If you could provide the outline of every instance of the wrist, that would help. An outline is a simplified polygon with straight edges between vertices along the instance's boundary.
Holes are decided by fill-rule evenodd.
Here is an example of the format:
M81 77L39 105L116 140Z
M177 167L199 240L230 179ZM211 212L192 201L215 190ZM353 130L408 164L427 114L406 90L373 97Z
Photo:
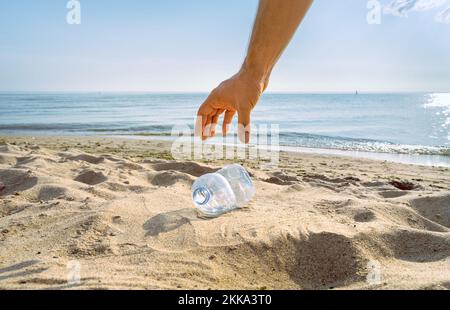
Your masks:
M248 60L245 60L244 63L241 68L240 73L245 76L247 76L253 80L255 82L261 85L262 91L263 91L267 88L269 80L270 74L270 70L258 65L250 63Z

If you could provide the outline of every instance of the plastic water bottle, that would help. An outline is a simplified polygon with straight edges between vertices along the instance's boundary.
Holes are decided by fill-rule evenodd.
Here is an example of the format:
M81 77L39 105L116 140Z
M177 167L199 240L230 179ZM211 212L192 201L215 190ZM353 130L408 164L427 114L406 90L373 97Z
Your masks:
M233 209L245 206L253 197L256 191L254 187L251 179L247 171L241 166L237 164L233 164L227 166L215 173L206 174L198 178L192 187L193 202L200 211L205 215L211 217L216 217Z

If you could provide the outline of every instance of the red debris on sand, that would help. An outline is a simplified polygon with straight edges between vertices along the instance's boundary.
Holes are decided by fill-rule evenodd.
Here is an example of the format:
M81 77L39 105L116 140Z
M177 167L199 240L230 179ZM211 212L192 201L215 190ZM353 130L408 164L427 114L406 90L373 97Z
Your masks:
M403 190L407 191L415 189L417 186L417 185L408 181L391 181L390 184L397 188L401 190Z
M5 190L5 186L1 181L0 183L0 193L4 188Z

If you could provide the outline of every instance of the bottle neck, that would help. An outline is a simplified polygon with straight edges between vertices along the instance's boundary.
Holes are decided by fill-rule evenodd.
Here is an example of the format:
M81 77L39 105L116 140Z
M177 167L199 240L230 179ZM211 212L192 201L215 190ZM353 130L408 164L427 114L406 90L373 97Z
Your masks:
M196 204L200 205L204 205L208 203L211 198L211 194L209 190L207 188L201 187L203 188L198 188L194 191L193 195L193 199Z

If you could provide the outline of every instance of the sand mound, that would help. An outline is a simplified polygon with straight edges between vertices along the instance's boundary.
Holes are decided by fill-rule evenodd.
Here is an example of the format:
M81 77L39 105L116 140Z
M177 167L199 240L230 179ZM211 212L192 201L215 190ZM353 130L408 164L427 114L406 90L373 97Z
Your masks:
M423 231L405 230L401 230L381 236L385 241L384 246L390 250L395 258L413 262L431 262L446 259L450 257L450 239L448 236L437 233L432 233Z
M450 195L446 194L445 195L431 196L413 199L410 202L411 206L418 212L423 216L427 218L431 221L438 223L445 227L450 228Z
M93 170L88 170L81 172L74 180L85 184L92 185L96 185L101 183L107 180L107 177L101 172L97 172Z
M340 286L362 280L365 269L367 263L362 254L351 239L341 235L326 232L315 234L310 234L307 240L297 241L294 244L294 260L292 265L288 269L291 277L304 288L327 288Z
M326 232L312 233L299 239L292 236L279 236L273 239L268 243L262 242L245 244L237 247L232 252L236 259L240 257L255 258L246 262L246 268L254 268L258 266L262 269L266 268L268 273L273 272L286 274L295 284L304 289L325 289L347 285L362 280L367 273L365 269L367 262L362 253L351 239L342 235Z
M135 170L144 170L145 168L138 164L127 162L119 162L117 163L117 167L118 169Z
M66 160L77 161L81 161L93 164L98 164L104 161L104 159L103 157L99 157L86 154L79 154L81 155L71 156L70 155L65 158Z
M14 165L18 162L17 161L16 157L9 155L4 155L0 154L0 164L9 165Z
M5 145L0 145L0 152L5 153L15 153L20 152L20 148L16 146L8 144L3 144Z
M208 173L212 173L218 170L216 167L216 169L198 164L194 162L166 162L162 163L158 163L152 165L153 170L158 171L164 171L171 170L181 172L197 177Z

